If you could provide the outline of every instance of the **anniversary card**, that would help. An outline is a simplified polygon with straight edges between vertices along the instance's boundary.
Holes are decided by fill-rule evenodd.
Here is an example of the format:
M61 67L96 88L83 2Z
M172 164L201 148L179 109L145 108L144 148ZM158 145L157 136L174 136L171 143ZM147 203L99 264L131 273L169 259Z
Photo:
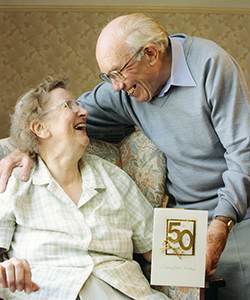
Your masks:
M151 284L154 285L183 286L192 287L205 287L206 244L207 220L207 211L188 210L164 208L156 208L154 211L154 226L153 247L151 273Z

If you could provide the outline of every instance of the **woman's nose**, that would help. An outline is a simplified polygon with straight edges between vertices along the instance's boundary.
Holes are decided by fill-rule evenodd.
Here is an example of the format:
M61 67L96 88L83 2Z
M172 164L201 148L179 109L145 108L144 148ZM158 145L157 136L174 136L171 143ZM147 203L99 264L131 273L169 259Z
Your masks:
M123 89L124 85L124 83L122 81L112 80L112 84L114 91L118 92Z
M88 110L84 107L80 106L78 106L78 113L77 111L78 116L80 116L87 117L89 114Z

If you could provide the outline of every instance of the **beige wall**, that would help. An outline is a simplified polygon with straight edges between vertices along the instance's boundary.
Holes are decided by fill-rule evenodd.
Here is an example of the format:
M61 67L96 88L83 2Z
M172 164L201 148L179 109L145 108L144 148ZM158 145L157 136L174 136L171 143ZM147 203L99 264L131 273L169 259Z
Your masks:
M49 74L67 74L71 79L71 89L77 97L82 93L91 89L99 82L98 75L99 71L94 56L96 40L101 28L111 19L124 13L139 11L145 12L156 18L166 27L170 34L181 32L210 39L216 42L229 52L238 61L244 72L249 86L250 86L250 41L249 37L250 27L250 9L210 8L164 7L128 7L80 6L0 6L0 139L9 135L9 114L18 97L34 85L43 77ZM4 1L0 0L0 5Z

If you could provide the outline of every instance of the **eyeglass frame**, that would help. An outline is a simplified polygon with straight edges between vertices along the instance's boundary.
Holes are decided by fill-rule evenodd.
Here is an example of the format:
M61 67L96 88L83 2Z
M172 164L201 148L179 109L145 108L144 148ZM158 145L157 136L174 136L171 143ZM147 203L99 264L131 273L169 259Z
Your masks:
M104 73L100 73L99 76L100 79L106 82L111 83L112 83L111 78L115 80L121 81L125 81L125 79L126 79L122 73L123 70L136 58L143 49L145 47L140 47L135 54L131 57L129 61L122 66L118 71L114 70L111 70L108 74ZM114 77L117 76L118 78Z
M53 110L62 105L65 104L65 106L69 108L72 112L77 112L77 106L79 106L79 104L75 101L71 99L67 99L62 102L51 108L40 115L39 117L41 117ZM71 108L67 102L69 102L70 101L71 103L75 103L73 104L74 108Z

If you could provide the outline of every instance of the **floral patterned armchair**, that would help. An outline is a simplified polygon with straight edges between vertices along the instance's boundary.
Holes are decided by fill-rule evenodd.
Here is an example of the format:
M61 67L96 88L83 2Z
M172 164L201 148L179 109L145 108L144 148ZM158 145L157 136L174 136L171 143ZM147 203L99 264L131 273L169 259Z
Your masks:
M164 202L166 173L166 159L164 154L140 131L135 131L127 136L118 144L114 144L92 139L87 150L87 153L94 154L115 164L121 168L131 176L147 199L152 205L154 207L162 207ZM206 289L167 286L161 287L159 286L153 287L163 292L174 300L200 300L207 299L217 300L217 288L224 285L224 281L219 279L206 284ZM15 149L11 142L10 138L0 139L0 160ZM146 263L141 256L137 256L136 258L142 266L143 271L148 279L150 275L150 264ZM205 298L205 290L207 295L212 295Z

